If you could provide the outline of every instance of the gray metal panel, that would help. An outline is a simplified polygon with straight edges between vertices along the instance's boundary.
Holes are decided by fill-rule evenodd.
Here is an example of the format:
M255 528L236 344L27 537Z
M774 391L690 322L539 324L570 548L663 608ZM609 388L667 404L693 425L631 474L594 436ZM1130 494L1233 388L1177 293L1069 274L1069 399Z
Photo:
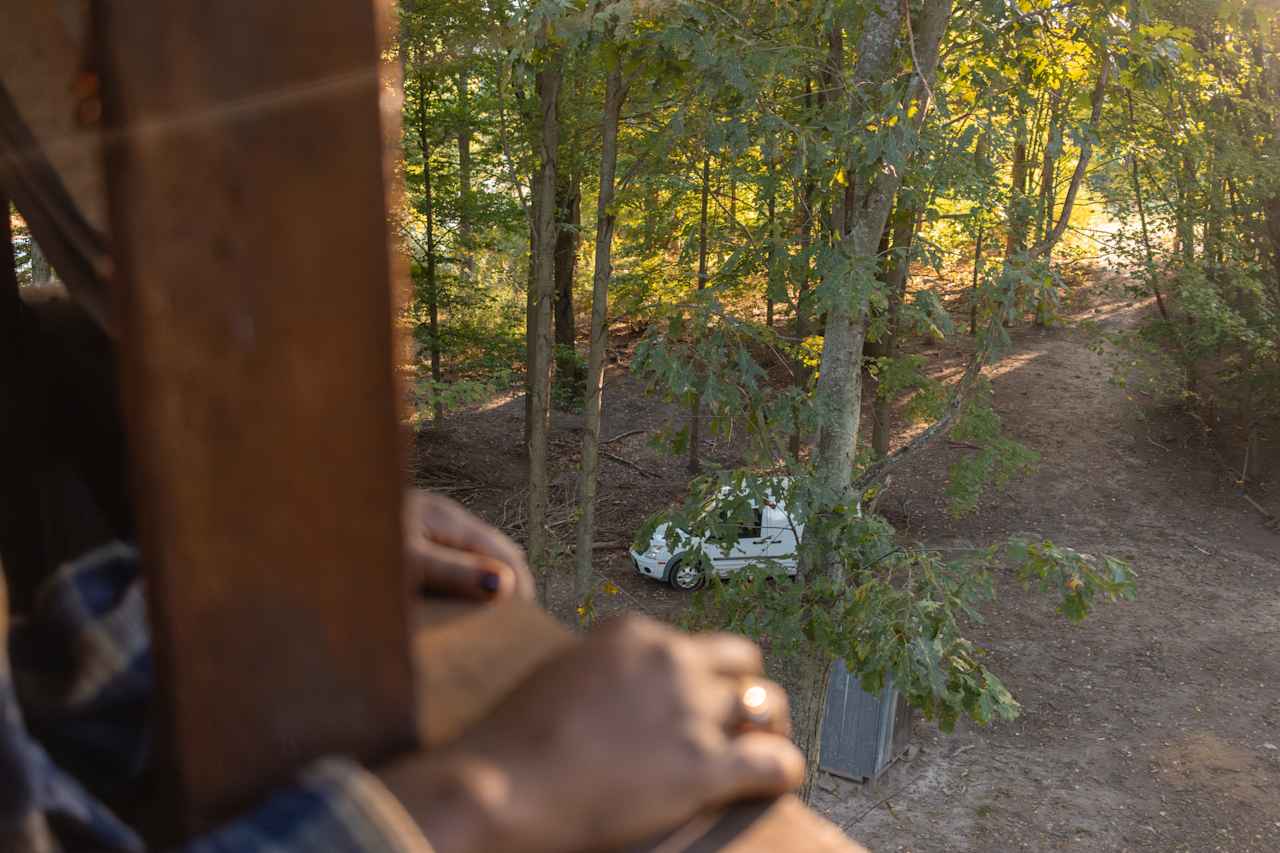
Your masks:
M890 684L877 696L865 692L856 677L849 672L841 660L833 664L827 698L827 711L821 734L820 768L829 773L858 781L873 779L905 749L910 732L910 711Z
M912 730L913 708L905 701L899 700L896 704L896 710L894 720L893 733L891 739L891 760L904 753L909 748Z

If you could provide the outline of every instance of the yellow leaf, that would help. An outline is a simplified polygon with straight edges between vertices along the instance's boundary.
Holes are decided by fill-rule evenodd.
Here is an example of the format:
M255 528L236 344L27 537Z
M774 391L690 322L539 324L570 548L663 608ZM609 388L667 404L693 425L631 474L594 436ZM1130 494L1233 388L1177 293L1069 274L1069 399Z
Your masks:
M844 168L840 168L836 173L834 178L835 182L842 186L847 186L847 176Z

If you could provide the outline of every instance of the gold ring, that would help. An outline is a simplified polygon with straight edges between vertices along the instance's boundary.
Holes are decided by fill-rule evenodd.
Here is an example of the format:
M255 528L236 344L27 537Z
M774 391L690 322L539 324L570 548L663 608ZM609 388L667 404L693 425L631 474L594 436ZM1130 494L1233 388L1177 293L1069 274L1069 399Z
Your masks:
M739 698L741 729L769 728L773 716L767 688L759 683L751 683L741 691Z

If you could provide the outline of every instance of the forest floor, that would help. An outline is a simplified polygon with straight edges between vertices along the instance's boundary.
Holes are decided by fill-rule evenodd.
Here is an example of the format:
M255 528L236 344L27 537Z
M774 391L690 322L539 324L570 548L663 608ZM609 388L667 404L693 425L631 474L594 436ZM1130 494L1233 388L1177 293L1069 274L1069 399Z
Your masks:
M1262 516L1241 497L1198 425L1179 410L1110 384L1111 361L1097 352L1084 320L1112 330L1129 327L1151 306L1124 296L1115 282L1098 275L1072 291L1059 326L1014 329L1012 349L988 370L1007 434L1041 454L1037 470L988 495L977 514L955 519L942 496L946 468L965 449L940 442L896 471L880 507L905 540L937 547L983 545L1019 533L1034 533L1075 549L1127 558L1139 576L1136 602L1101 606L1081 625L1065 623L1044 595L1003 578L997 599L970 633L1023 707L1021 718L984 727L962 723L952 736L917 718L912 751L873 784L859 785L824 775L814 805L873 851L1280 851L1280 535L1264 527ZM597 571L619 591L600 598L599 611L638 610L673 620L689 605L686 596L634 575L624 549L645 516L680 498L688 480L684 465L647 444L651 433L681 414L649 397L626 371L627 347L621 344L606 384L604 436L614 457L601 460ZM416 459L420 483L450 493L518 537L523 519L522 399L514 397L451 416L446 429L422 433ZM572 500L581 418L557 414L551 439L555 471L552 522L565 542L572 539ZM959 335L953 343L930 345L943 377L961 370L970 343ZM739 451L731 441L708 442L704 459L731 464ZM551 609L569 612L565 580L551 587ZM1273 513L1280 511L1280 488L1252 495Z

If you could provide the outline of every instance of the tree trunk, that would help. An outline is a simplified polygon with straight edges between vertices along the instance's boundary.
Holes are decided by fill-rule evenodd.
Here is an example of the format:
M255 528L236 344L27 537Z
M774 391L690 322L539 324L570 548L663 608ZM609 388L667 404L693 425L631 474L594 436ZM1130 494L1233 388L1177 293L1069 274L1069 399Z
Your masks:
M734 163L724 164L729 173L729 207L726 225L726 229L730 234L736 229L737 223L737 189L736 172L734 169Z
M910 257L919 211L914 204L904 204L901 197L893 215L891 246L882 275L887 297L886 330L876 349L878 357L895 358L897 349L897 323L909 275ZM891 436L890 421L893 401L879 394L878 382L873 408L873 449L878 457L887 455Z
M456 81L461 116L457 134L459 195L458 225L459 265L464 281L469 284L474 279L475 269L473 238L473 201L471 167L471 142L472 136L468 76L466 70L459 70Z
M846 296L829 299L818 381L817 404L826 419L819 433L815 462L820 490L841 505L847 505L857 497L850 493L861 412L861 356L867 323L867 296L854 299L855 283L850 280L837 289ZM840 240L840 250L853 260L873 256L902 176L898 171L885 169L874 174L855 202L851 229ZM901 4L894 0L881 0L868 14L858 46L858 61L852 77L861 85L876 85L890 74L901 25ZM938 57L938 46L951 12L951 0L929 0L920 16L920 25L915 32L915 47L920 63L913 82L913 99L921 104L913 120L917 130L927 114L927 99ZM801 570L805 575L823 572L835 581L844 580L844 565L833 558L831 544L822 538L823 525L813 525L805 530L805 542L801 543ZM851 106L859 106L859 101L850 100Z
M1192 209L1192 196L1196 183L1196 166L1189 153L1182 153L1182 167L1178 184L1178 192L1179 202L1176 217L1176 236L1184 265L1194 264L1195 243L1194 220Z
M427 129L425 87L424 82L419 79L417 105L420 149L423 161L424 209L426 236L426 258L425 269L429 324L429 353L432 382L433 416L432 427L439 428L443 425L444 409L440 394L442 379L441 356L439 329L439 295L436 256L432 175L431 163L432 147Z
M561 393L557 397L558 403L572 410L581 392L583 377L577 358L575 347L576 335L573 293L580 236L581 216L580 207L581 193L578 178L561 175L558 183L556 197L555 286L554 321L555 362L554 380Z
M612 271L611 250L616 217L613 209L617 155L617 141L621 109L625 96L620 67L616 63L607 76L602 128L600 181L596 215L595 265L593 281L590 348L587 369L587 390L584 402L585 429L583 439L578 489L579 516L576 529L574 593L576 601L582 603L591 591L592 558L605 355L608 341L608 291Z
M1061 113L1061 91L1055 91L1051 97L1048 137L1043 154L1040 191L1040 218L1037 239L1043 240L1048 234L1054 220L1054 208L1056 204L1056 165L1061 152L1062 140Z
M1042 159L1037 219L1032 225L1033 240L1042 240L1049 233L1053 210L1056 201L1054 188L1056 165L1061 146L1060 92L1054 91L1050 97L1048 124L1048 134L1042 155ZM1037 296L1034 314L1036 327L1046 327L1051 320L1052 304L1041 289ZM1050 261L1051 252L1046 254L1045 260Z
M985 234L985 220L979 219L975 236L974 262L970 295L969 314L969 332L970 336L976 336L979 293L979 285L981 276ZM986 133L979 137L975 147L974 154L975 166L980 170L989 165L987 160L989 143L989 137ZM971 212L977 213L979 208L975 207Z
M810 250L813 227L813 201L816 185L811 168L806 157L802 187L796 195L796 227L798 231L798 250L800 265L796 286L794 332L798 341L802 342L809 336L809 294ZM803 438L798 420L790 436L789 452L792 459L799 461ZM793 367L797 382L802 387L807 386L809 374L807 367L798 357ZM806 76L804 95L804 109L808 115L813 107L812 80Z
M977 315L980 277L981 276L985 233L983 224L979 223L976 234L974 259L969 310L969 334L974 337L977 333Z
M526 525L527 547L531 566L536 573L541 599L547 601L549 547L549 535L546 523L548 500L547 440L549 428L551 364L551 314L555 291L554 267L555 221L555 197L559 137L558 100L562 77L560 58L553 55L535 79L541 115L539 141L540 166L535 191L535 223L536 247L531 316L529 364L530 411L528 444L529 484Z
M776 190L777 174L776 165L772 158L773 150L770 146L769 187L767 194L767 230L768 236L766 286L766 326L772 328L774 324L774 304L778 278L778 267L777 258L778 242L776 208Z
M1028 134L1026 108L1020 102L1015 117L1015 125L1016 133L1012 157L1009 200L1006 217L1007 226L1005 254L1006 259L1014 257L1025 248L1025 235L1027 223L1025 199L1027 164L1027 154ZM1028 75L1024 71L1023 80L1027 82Z
M1280 312L1280 196L1275 196L1265 202L1264 207L1264 217L1265 229L1270 248L1274 276L1272 285L1273 299L1273 310Z
M529 260L526 279L526 349L527 367L525 381L524 431L523 442L526 451L530 444L534 418L534 399L533 390L534 372L532 359L535 349L537 290L536 279L538 264L537 260L539 248L538 244L536 199L533 198L539 179L536 172L530 182L530 206L527 210L529 222Z
M1132 186L1139 219L1141 240L1143 245L1145 269L1148 284L1154 295L1162 319L1167 322L1169 315L1159 288L1153 250L1149 234L1136 150L1130 152L1129 156ZM1128 92L1128 109L1130 125L1134 124L1134 111L1132 94Z
M697 281L697 289L700 293L706 286L709 278L707 262L708 253L707 238L708 207L710 175L710 162L709 153L704 153L703 161L699 227L699 251ZM696 389L691 405L688 452L688 469L690 473L696 474L700 472L700 440L701 392Z
M861 363L868 302L867 295L856 296L856 281L833 282L835 297L829 300L817 390L817 406L826 419L820 431L814 460L818 491L833 502L825 508L828 513L840 505L849 506L858 498L853 492L853 466L861 409ZM904 5L896 0L881 0L866 14L852 78L859 82L858 93L841 92L860 120L865 111L860 92L877 89L892 74ZM851 227L838 235L841 251L855 259L873 256L901 180L900 170L877 170L854 199L855 206L844 205L843 216L832 221L848 221ZM909 98L920 106L908 123L917 135L927 114L939 45L950 16L951 0L926 0L914 33L916 67ZM836 556L822 512L806 528L801 544L800 579L822 573L835 583L845 582L845 566ZM820 735L826 704L820 695L809 725L801 729L800 744L810 764L802 796L809 798L815 781L820 753ZM829 657L824 651L809 662L819 668L817 690L825 680ZM896 132L905 133L909 127L901 125Z
M577 179L561 175L556 192L555 286L556 298L554 312L554 338L556 346L572 348L576 340L573 295L581 221L581 193Z
M796 215L799 253L802 261L796 293L795 326L795 334L802 342L809 334L809 281L810 261L809 256L814 224L813 207L816 185L811 166L806 158L803 186L801 193L796 201L797 209ZM804 106L807 114L812 110L812 81L806 77L805 85Z

